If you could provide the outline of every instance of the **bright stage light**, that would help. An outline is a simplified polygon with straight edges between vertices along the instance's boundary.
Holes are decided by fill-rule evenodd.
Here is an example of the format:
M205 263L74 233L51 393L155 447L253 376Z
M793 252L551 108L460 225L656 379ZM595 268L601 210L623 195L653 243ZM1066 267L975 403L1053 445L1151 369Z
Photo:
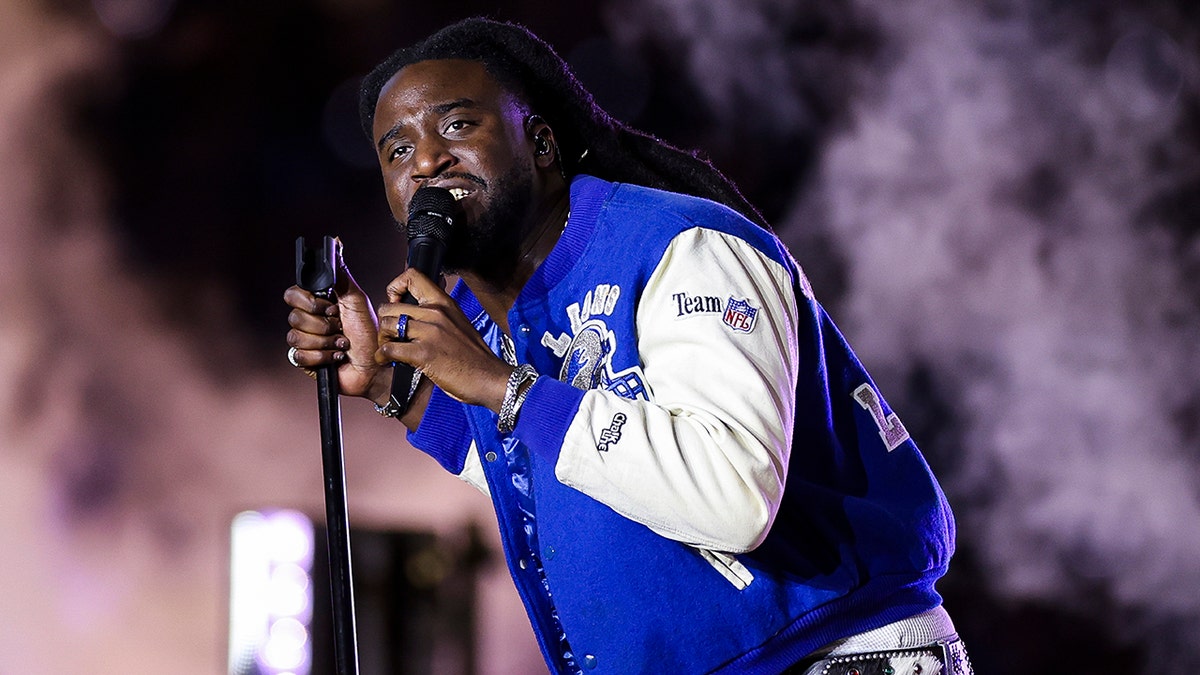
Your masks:
M275 621L270 628L269 637L260 652L262 661L271 673L294 672L311 659L311 648L308 637L308 631L304 624L293 618L287 617Z
M233 520L231 531L230 598L230 623L228 669L229 675L309 675L312 659L312 647L309 623L312 617L313 592L311 576L314 544L314 528L310 519L296 511L279 510L266 512L249 511L238 514Z

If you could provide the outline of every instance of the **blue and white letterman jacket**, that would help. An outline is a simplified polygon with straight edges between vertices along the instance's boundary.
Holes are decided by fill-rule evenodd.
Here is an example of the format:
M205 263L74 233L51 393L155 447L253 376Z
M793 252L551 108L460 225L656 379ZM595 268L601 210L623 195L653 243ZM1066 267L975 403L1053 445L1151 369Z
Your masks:
M492 497L510 570L550 669L559 673L774 673L839 637L866 631L940 605L934 586L953 553L954 525L948 503L921 455L813 294L799 268L777 239L726 207L701 199L581 176L572 181L569 223L556 246L525 287L508 317L516 362L532 364L542 376L530 388L513 435L497 433L494 412L461 404L436 388L411 443ZM462 283L452 295L499 355L504 337Z

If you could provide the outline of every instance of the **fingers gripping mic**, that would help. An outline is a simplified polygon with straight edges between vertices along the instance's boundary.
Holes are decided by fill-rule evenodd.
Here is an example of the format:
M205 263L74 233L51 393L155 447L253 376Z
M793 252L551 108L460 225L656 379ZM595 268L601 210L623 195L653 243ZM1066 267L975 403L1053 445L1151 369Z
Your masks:
M417 190L410 203L408 215L408 268L414 268L436 281L441 274L442 262L449 237L455 221L459 216L458 204L447 189L433 187L424 187ZM394 366L390 400L385 413L398 418L406 412L420 376L411 365L397 361ZM401 302L415 305L418 301L406 291Z

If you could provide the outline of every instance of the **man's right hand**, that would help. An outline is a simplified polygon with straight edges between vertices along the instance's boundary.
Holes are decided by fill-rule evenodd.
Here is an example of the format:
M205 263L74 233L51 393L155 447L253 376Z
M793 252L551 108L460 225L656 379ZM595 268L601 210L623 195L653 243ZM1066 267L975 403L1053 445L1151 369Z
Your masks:
M379 365L374 358L377 347L378 321L371 302L354 280L343 262L337 273L336 302L319 298L298 286L292 286L285 291L284 302L292 308L287 319L291 328L286 337L287 345L296 348L295 361L308 372L317 367L336 364L340 392L345 395L364 397L381 403L388 398L393 368Z

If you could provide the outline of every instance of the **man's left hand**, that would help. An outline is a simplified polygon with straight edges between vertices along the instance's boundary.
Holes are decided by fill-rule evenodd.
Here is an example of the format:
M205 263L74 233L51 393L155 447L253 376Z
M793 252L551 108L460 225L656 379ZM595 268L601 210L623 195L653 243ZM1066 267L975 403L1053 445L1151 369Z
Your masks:
M470 321L446 292L421 272L410 268L391 282L387 289L389 302L379 307L379 331L376 361L382 364L400 361L415 367L452 397L464 403L483 406L499 412L513 367L494 355ZM406 341L397 341L397 323L401 315L408 315L405 330ZM419 302L414 305L399 302L406 291Z

